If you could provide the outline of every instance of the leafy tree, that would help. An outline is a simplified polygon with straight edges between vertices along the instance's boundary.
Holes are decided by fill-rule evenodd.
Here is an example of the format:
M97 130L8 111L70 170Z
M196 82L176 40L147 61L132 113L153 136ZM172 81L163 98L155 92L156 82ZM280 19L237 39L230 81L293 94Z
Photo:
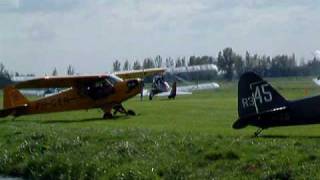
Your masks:
M240 55L236 55L234 58L234 68L237 75L239 77L243 74L245 70L244 61L243 61L241 56Z
M131 69L130 66L130 64L128 60L127 59L124 63L123 68L124 71L127 71Z
M120 61L118 60L116 60L113 64L113 72L115 72L120 71L121 65Z
M207 55L205 56L190 56L188 65L191 66L195 65L199 65L214 64L215 62L214 58L211 56L207 56Z
M166 58L166 67L169 68L173 68L175 64L173 59L171 57L167 57L169 58Z
M136 61L134 61L133 65L133 69L136 70L140 70L142 68L140 63L137 59Z
M195 56L191 56L189 57L189 61L188 65L191 66L198 64L196 62L196 57Z
M146 58L145 60L144 58L143 65L143 69L145 69L154 68L155 66L154 61L150 58Z
M175 67L182 67L182 62L180 58L177 58L175 62Z
M282 54L284 55L278 55L272 58L271 67L270 69L272 76L291 76L295 74L295 70L297 65L296 64L295 56L294 54L291 56L286 55Z
M158 56L156 56L154 61L155 67L159 68L162 67L162 58L159 54Z
M181 60L181 66L185 67L186 66L186 62L185 57L182 57Z
M0 63L0 88L2 88L11 83L12 83L10 75L8 71L8 69L7 71L3 63Z
M245 57L245 71L252 71L254 67L254 63L253 58L251 58L250 54L247 50L246 52Z
M53 70L51 75L53 76L57 76L58 74L58 72L55 66L54 70Z
M68 65L67 70L67 75L74 75L75 73L74 67L72 65Z
M225 79L230 80L232 80L233 76L233 70L235 62L235 58L236 56L232 49L233 48L225 48L221 54L221 50L218 55L218 59L217 64L219 69L223 71Z
M0 76L3 77L7 79L11 79L9 72L5 69L5 67L3 63L0 63Z

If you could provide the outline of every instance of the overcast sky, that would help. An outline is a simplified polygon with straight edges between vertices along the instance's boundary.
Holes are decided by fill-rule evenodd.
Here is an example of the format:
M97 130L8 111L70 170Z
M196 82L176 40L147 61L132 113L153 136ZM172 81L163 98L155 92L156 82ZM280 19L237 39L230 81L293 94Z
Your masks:
M228 46L233 48L237 53L244 54L246 50L252 53L271 55L282 53L295 53L297 58L311 58L314 51L320 48L320 0L160 0L31 0L0 0L0 59L10 71L16 71L24 73L35 73L39 75L52 72L53 67L57 67L59 73L65 73L68 64L72 64L79 73L100 73L112 70L112 62L116 59L141 59L145 57L160 55L174 57L196 55L209 55L216 56L219 51Z

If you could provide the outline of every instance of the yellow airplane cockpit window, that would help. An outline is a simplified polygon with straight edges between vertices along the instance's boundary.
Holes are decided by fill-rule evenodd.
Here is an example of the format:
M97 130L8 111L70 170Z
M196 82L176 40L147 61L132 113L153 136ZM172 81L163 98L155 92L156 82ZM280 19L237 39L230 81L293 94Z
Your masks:
M105 98L106 97L114 93L114 89L112 84L108 81L105 78L104 80L98 81L87 85L84 90L84 94L85 94L91 98L96 100L97 99Z
M113 85L113 86L119 82L120 82L124 81L120 78L114 75L110 75L105 79Z

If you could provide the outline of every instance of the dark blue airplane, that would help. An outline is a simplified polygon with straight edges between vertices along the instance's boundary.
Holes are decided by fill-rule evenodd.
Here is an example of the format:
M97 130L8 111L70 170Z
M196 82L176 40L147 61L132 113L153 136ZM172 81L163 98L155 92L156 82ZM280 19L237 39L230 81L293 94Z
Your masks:
M234 130L244 128L249 125L258 127L259 129L255 132L255 136L258 136L263 130L271 127L299 125L316 124L320 124L320 96L309 97L297 100L289 101L279 94L271 85L256 74L252 72L248 72L243 74L240 78L238 86L238 112L239 118L233 125Z

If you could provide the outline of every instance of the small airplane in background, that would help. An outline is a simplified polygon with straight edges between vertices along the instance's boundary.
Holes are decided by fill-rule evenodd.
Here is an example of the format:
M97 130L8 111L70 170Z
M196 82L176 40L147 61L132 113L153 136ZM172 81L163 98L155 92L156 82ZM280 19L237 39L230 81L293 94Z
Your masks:
M122 106L122 102L142 92L143 84L142 80L138 77L144 77L156 74L162 73L166 70L158 67L153 69L148 69L135 71L121 72L117 72L113 74L86 76L75 76L57 77L57 76L34 79L29 80L10 85L4 88L4 109L0 111L0 117L5 117L11 115L15 117L25 115L45 113L59 112L84 109L101 108L104 112L103 117L104 119L111 118L117 113L123 113L127 115L135 115L135 112L131 110L127 110ZM50 96L33 101L28 100L18 89L34 89L37 88L41 89L54 88L59 88L64 89L59 92Z
M316 77L318 78L314 78L313 81L316 85L320 86L320 77Z
M172 88L170 86L168 82L166 80L165 82L164 76L160 75L157 75L153 77L153 79L150 91L146 89L144 89L142 95L145 96L149 96L149 100L152 100L155 95L160 96L166 96L170 99L175 99L176 95L177 95L176 82L173 83Z
M312 53L313 55L316 60L320 60L320 50L316 50ZM320 86L320 76L318 76L318 77L313 79L313 81L316 85Z
M173 82L172 87L170 87L169 83L166 81L163 75L155 75L153 79L152 85L150 90L144 89L143 91L143 95L145 96L149 96L149 100L152 100L154 96L166 96L170 99L175 99L176 95L191 95L193 91L200 90L205 90L216 89L220 87L219 84L212 82L214 83L203 83L196 85L192 85L182 86L178 87L176 82Z
M271 127L299 125L316 124L320 124L320 96L309 97L298 100L290 101L287 100L283 97L267 82L253 72L247 72L240 77L238 88L238 112L239 118L233 125L234 130L244 128L249 125L255 126L260 128L255 132L255 136L258 136L263 130Z

